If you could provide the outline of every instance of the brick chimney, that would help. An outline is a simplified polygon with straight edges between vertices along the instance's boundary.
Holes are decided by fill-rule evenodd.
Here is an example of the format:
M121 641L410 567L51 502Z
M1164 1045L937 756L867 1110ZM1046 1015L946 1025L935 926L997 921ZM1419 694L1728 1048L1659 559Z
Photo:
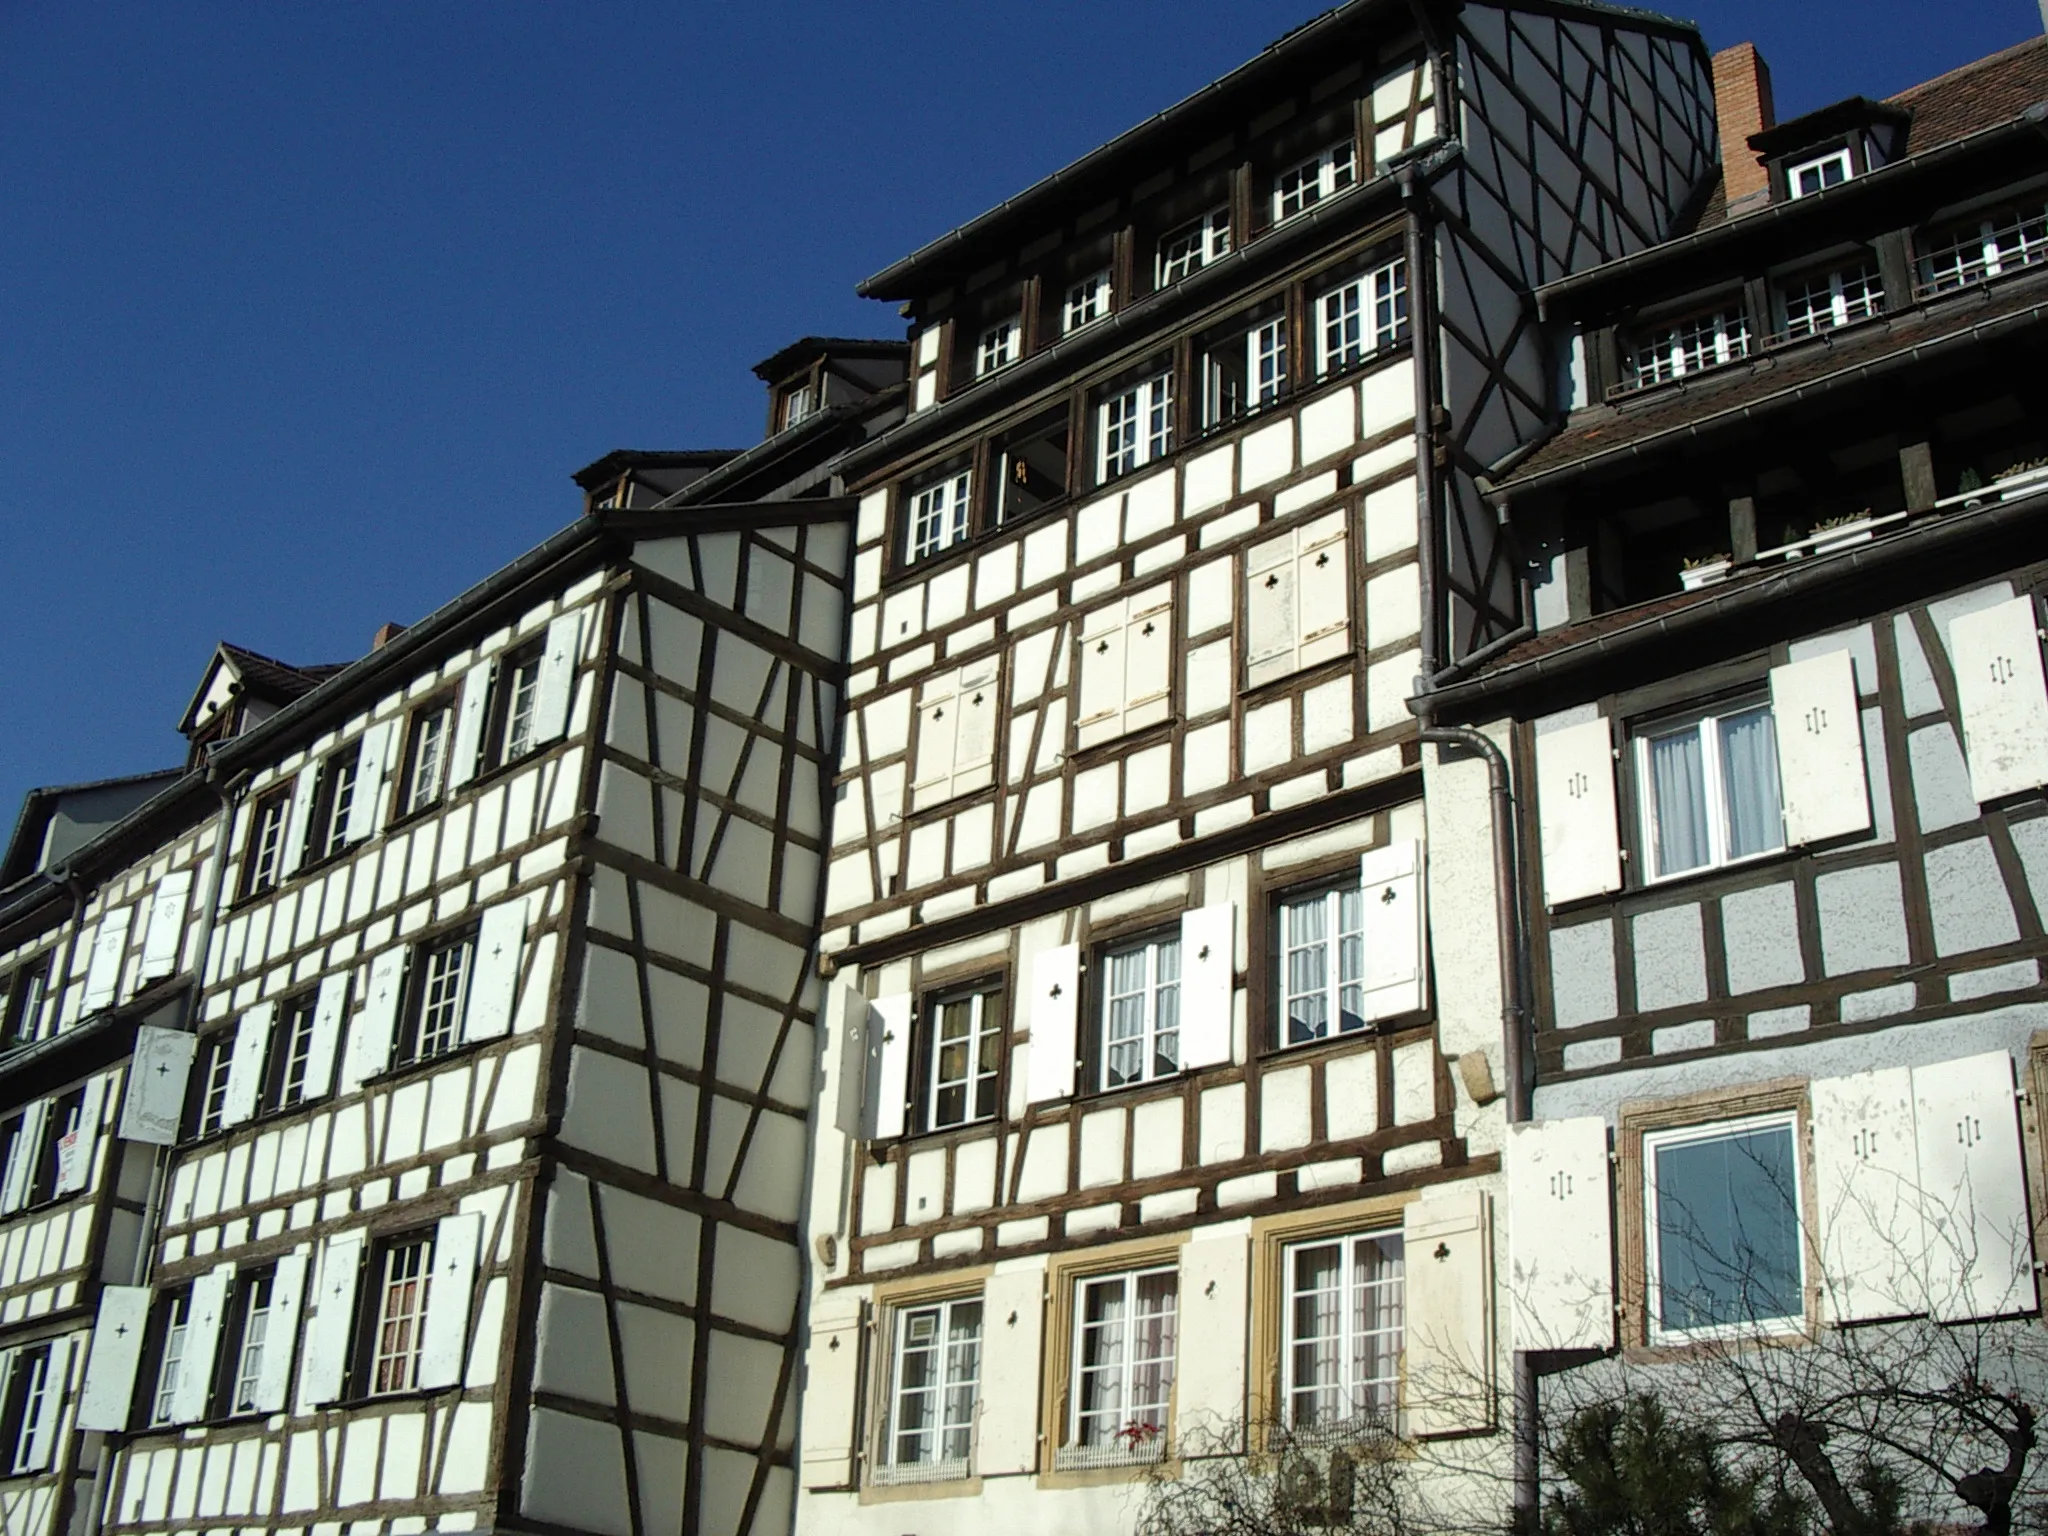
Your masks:
M1715 54L1711 60L1726 203L1731 216L1769 202L1769 176L1760 159L1747 143L1749 137L1776 125L1769 69L1754 45L1745 41Z
M406 626L391 622L386 622L378 627L373 637L373 650L380 650L405 631Z

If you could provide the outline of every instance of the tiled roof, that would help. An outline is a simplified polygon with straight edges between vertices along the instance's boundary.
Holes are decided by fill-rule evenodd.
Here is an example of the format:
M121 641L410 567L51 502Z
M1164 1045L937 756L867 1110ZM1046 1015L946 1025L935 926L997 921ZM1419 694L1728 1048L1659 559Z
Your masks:
M2048 36L2040 36L1980 59L1889 98L1889 103L1913 112L1907 143L1908 153L1916 155L2016 117L2029 106L2048 98Z
M286 701L297 698L309 692L322 681L342 670L346 663L293 665L224 641L220 645L221 652L235 667L245 686Z

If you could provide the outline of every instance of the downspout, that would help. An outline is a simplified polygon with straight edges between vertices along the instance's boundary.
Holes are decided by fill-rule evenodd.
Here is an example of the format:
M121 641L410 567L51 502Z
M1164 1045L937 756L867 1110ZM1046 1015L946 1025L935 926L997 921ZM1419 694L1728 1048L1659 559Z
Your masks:
M1438 476L1435 460L1436 356L1434 329L1434 264L1424 228L1426 198L1418 184L1415 165L1403 164L1396 172L1402 199L1409 212L1405 241L1409 278L1410 330L1415 377L1414 433L1417 459L1418 581L1423 600L1424 620L1420 637L1422 675L1433 676L1439 667L1439 634L1447 625L1447 618L1439 615L1437 598Z

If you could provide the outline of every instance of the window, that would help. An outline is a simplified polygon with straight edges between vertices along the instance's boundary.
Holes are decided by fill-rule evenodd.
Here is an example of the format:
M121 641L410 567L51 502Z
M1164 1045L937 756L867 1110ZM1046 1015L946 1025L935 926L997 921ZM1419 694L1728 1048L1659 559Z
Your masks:
M201 1039L192 1077L196 1101L192 1116L195 1138L213 1135L223 1128L236 1029L227 1027Z
M1063 308L1062 334L1070 333L1105 317L1110 311L1111 275L1106 269L1090 275L1068 289Z
M1378 351L1405 339L1409 332L1406 258L1396 258L1327 291L1317 299L1314 312L1319 378L1358 365Z
M1767 701L1755 701L1674 725L1649 728L1636 735L1634 745L1643 834L1652 880L1770 853L1785 845L1773 715Z
M942 997L927 1003L926 1128L934 1131L991 1119L997 1111L997 1091L1003 1055L1003 1020L1000 994L990 989L967 994Z
M422 948L411 974L413 982L404 1036L397 1054L401 1063L424 1060L446 1053L461 1043L472 956L474 934L466 933Z
M452 742L453 708L451 700L445 698L428 703L411 716L405 759L404 780L400 793L400 815L410 815L424 810L440 801L446 785L449 753Z
M1057 1461L1069 1466L1154 1459L1163 1454L1175 1364L1177 1321L1177 1272L1171 1266L1082 1279L1075 1282L1073 1353L1067 1444Z
M1362 1418L1390 1423L1397 1406L1404 1340L1403 1239L1398 1230L1304 1242L1283 1250L1285 1303L1281 1368L1286 1422L1293 1427L1326 1426Z
M36 1427L53 1406L48 1399L53 1390L62 1392L62 1382L51 1382L52 1345L44 1344L17 1351L6 1384L4 1416L0 1416L0 1442L7 1446L8 1475L19 1476L47 1468L47 1459L38 1456Z
M1788 282L1784 288L1785 334L1789 337L1802 337L1875 316L1884 308L1884 289L1880 273L1875 263L1865 262L1849 267L1810 275Z
M911 489L907 555L911 561L927 558L964 541L968 535L971 506L971 471L964 468L949 470Z
M976 376L981 377L994 372L1017 360L1021 353L1021 321L1013 317L985 330L979 340L976 357Z
M1803 1325L1805 1284L1795 1112L1783 1112L1717 1124L1643 1133L1644 1215L1650 1334L1652 1343L1679 1343L1765 1328L1779 1330Z
M1340 887L1284 897L1280 905L1280 959L1284 1026L1281 1044L1296 1045L1362 1030L1366 1027L1364 987L1364 908L1362 891L1355 883Z
M267 1337L269 1333L275 1282L275 1270L265 1269L241 1278L235 1305L236 1322L228 1337L235 1341L228 1360L227 1389L231 1413L258 1412ZM289 1340L280 1340L280 1347L289 1350Z
M1354 184L1357 178L1356 150L1351 140L1347 139L1323 150L1313 157L1282 173L1276 178L1273 195L1273 220L1278 223L1292 218L1339 191Z
M1938 293L2013 271L2048 259L2048 207L2034 205L2015 210L2008 209L1949 228L1924 240L1919 275L1923 286Z
M1740 359L1749 354L1748 322L1739 307L1731 306L1665 325L1640 341L1630 352L1628 387L1644 387L1686 376Z
M1255 413L1275 403L1286 394L1290 376L1288 326L1284 312L1256 321L1246 329L1234 330L1207 345L1201 353L1198 374L1200 389L1200 425L1206 430L1225 425Z
M1160 241L1157 260L1156 286L1161 287L1177 282L1228 253L1231 248L1230 209L1225 206L1214 209L1199 219L1171 233Z
M897 1310L881 1461L884 1474L880 1481L939 1480L966 1475L971 1455L980 1366L983 1305L979 1296L907 1307Z
M432 1238L424 1235L391 1242L383 1247L377 1271L377 1299L371 1349L371 1395L409 1392L417 1387L423 1324L430 1286Z
M265 1109L275 1110L293 1107L305 1099L307 1074L314 1036L318 993L310 992L280 1004L268 1049L263 1100Z
M272 889L279 883L293 787L287 784L279 787L257 801L251 813L250 832L242 879L244 897Z
M1098 459L1098 480L1105 481L1132 471L1166 454L1173 443L1173 381L1170 369L1108 392L1097 405Z
M360 743L331 755L322 763L312 811L308 853L309 860L316 861L338 854L346 847L351 810L358 780Z
M176 1399L182 1375L191 1305L191 1292L188 1288L165 1298L159 1361L149 1422L154 1425L168 1424L174 1421Z
M806 382L786 389L782 396L778 423L780 430L794 427L814 413L817 408L817 399L810 384Z
M20 967L14 973L6 1000L5 1037L8 1045L24 1045L42 1038L44 1007L47 996L50 962L49 957L45 956Z
M1850 179L1854 173L1849 150L1845 146L1819 156L1788 165L1786 173L1789 196L1794 199L1810 195Z
M511 763L536 747L536 711L545 641L535 639L508 652L497 667L492 686L491 750L486 757L496 764Z
M1179 1024L1181 945L1177 930L1109 950L1102 960L1101 1088L1110 1089L1177 1074L1180 1069Z
M1069 424L1065 410L1013 430L998 440L995 462L997 478L996 519L999 524L1013 523L1066 499L1069 456Z

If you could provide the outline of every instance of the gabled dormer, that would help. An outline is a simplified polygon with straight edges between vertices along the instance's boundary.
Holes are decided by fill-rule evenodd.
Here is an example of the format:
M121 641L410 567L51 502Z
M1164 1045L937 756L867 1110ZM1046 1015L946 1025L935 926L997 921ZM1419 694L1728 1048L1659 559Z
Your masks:
M899 341L811 336L795 342L755 366L753 372L769 386L768 437L775 436L832 407L857 404L904 380L910 351L907 344Z
M1911 113L1901 107L1856 96L1750 135L1747 144L1761 157L1770 176L1772 201L1791 201L1817 193L1890 164L1904 154Z
M296 666L223 641L219 644L180 723L179 730L189 740L191 761L196 763L208 745L237 736L311 690L345 664Z

